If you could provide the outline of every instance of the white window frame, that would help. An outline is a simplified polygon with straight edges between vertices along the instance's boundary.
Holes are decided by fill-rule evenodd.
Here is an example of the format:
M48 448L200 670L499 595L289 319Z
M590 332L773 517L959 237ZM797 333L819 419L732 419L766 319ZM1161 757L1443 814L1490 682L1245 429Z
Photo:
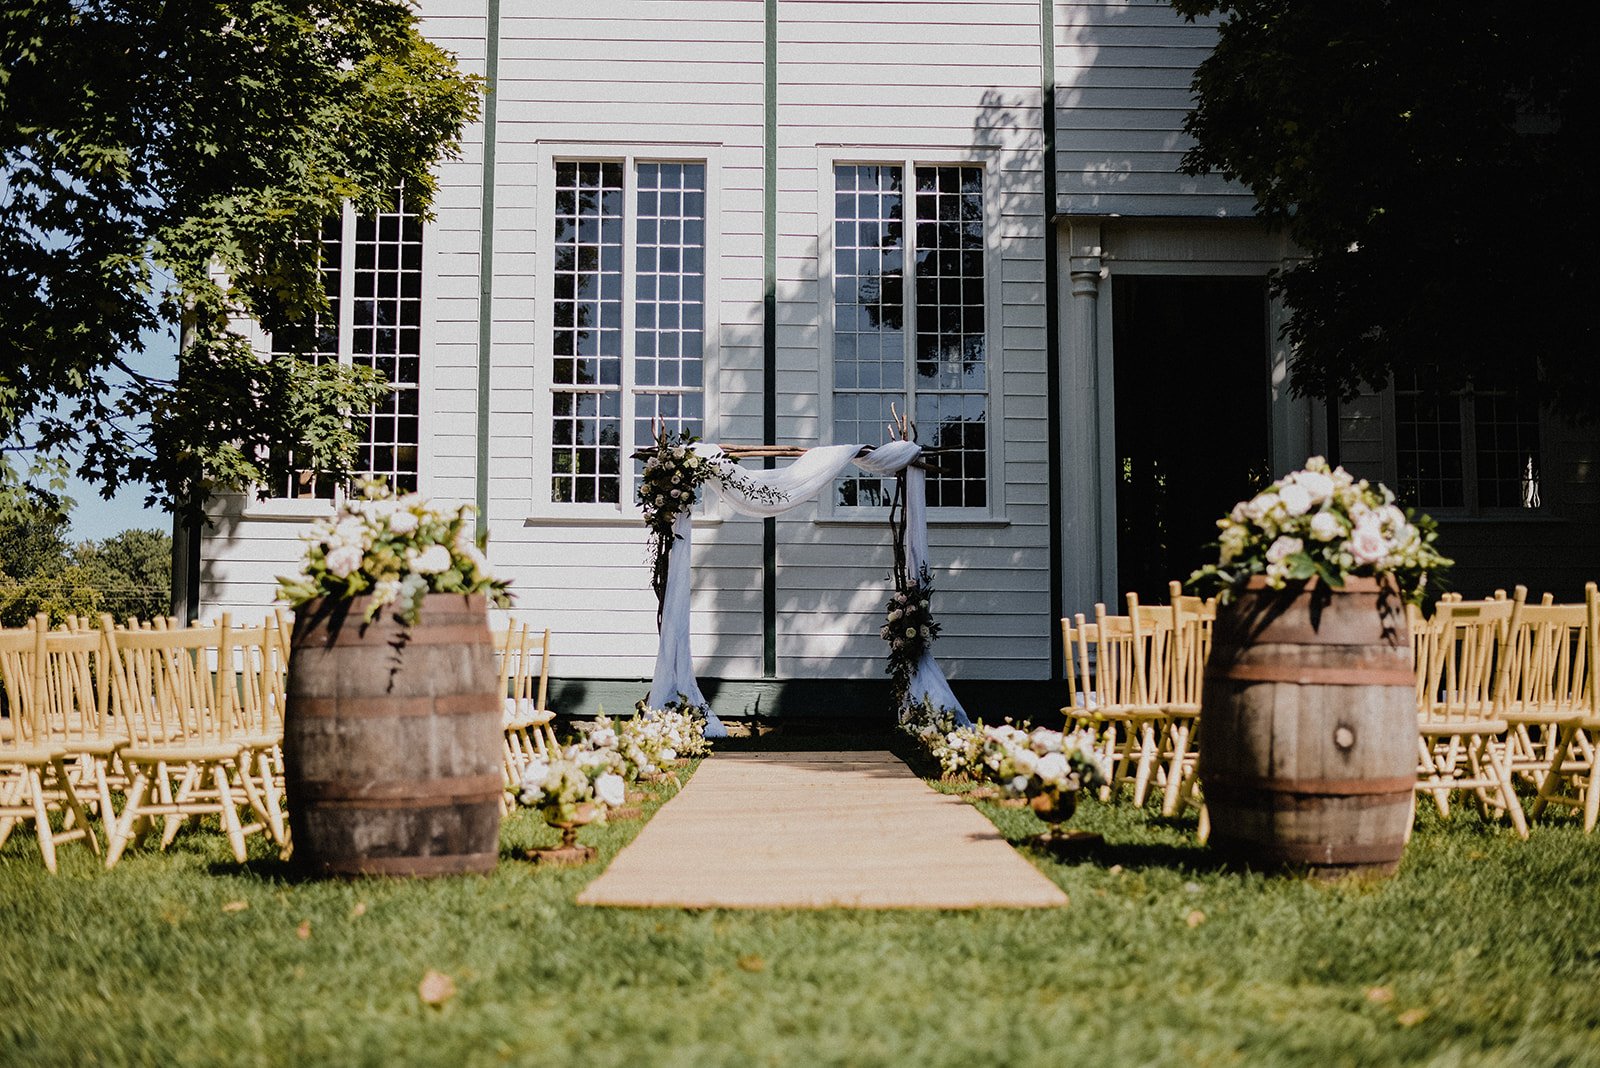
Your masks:
M881 147L829 146L819 148L817 160L818 252L819 441L832 443L834 430L834 223L835 166L895 166L914 181L903 184L908 236L914 234L916 166L976 166L982 171L984 214L984 286L986 373L986 505L982 507L929 507L927 516L932 523L984 525L1006 520L1004 445L1003 374L1000 225L997 153L993 149L932 147L885 149ZM882 524L887 510L874 507L845 507L837 504L832 483L818 502L817 522ZM906 394L914 416L915 381L914 276L907 270L903 286L906 327L903 331L907 374ZM908 239L905 263L914 264L914 247Z
M708 440L715 440L719 411L717 380L720 336L719 256L720 145L693 143L579 142L540 142L537 162L535 283L533 404L534 445L533 478L528 514L530 521L636 523L641 513L635 498L636 486L632 453L649 442L634 441L633 421L635 330L633 311L637 294L637 166L641 163L702 164L705 169L705 244L702 370L702 425ZM619 500L616 504L550 501L552 470L553 383L555 166L559 162L598 161L622 163L625 206L622 261L623 283L621 449Z
M424 459L433 421L429 406L424 402L433 389L433 361L430 356L433 284L428 265L428 250L437 246L437 218L422 220L422 263L419 298L420 308L418 358L418 492L429 496L429 471ZM337 505L347 498L347 486L335 485L333 497L286 497L270 492L276 488L253 484L246 489L243 517L254 519L315 519L333 516ZM346 201L341 212L340 276L341 296L337 329L337 355L340 365L353 365L355 252L354 230L357 214L353 203ZM239 327L256 351L264 354L272 351L271 336L252 319Z

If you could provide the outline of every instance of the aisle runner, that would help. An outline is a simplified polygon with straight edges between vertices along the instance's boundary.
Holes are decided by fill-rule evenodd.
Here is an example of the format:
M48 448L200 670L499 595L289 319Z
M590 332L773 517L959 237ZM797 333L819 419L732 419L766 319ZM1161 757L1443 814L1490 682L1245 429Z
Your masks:
M584 905L759 908L917 908L1050 907L1067 905L1067 896L1004 841L992 824L970 805L932 790L889 752L774 752L755 754L717 754L703 763L685 789L668 803L577 900Z

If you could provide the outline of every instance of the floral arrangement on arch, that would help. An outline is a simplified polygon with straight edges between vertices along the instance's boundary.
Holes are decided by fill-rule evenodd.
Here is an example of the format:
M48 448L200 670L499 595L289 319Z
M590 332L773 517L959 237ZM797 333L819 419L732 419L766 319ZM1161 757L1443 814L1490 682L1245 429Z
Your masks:
M362 483L360 494L341 501L333 518L317 522L305 537L307 548L301 575L279 578L279 599L295 607L320 597L347 599L370 594L366 620L375 619L386 606L394 605L403 622L415 624L424 597L429 593L486 594L495 606L509 606L508 583L491 576L482 541L469 530L473 507L442 508L414 493L397 496L382 479Z
M1055 795L1103 785L1109 781L1111 770L1109 759L1098 749L1093 732L1083 730L1067 733L1041 727L1030 730L1009 724L977 728L975 733L981 735L981 765L985 776L998 784L1009 796L1033 798L1042 795Z
M781 497L779 491L756 484L741 472L737 465L724 457L708 458L692 448L700 440L692 434L659 427L654 444L646 454L637 494L648 530L652 584L659 606L664 602L671 547L676 537L673 528L678 518L693 507L702 485L713 481L724 486L736 486L745 494L759 500L776 501Z
M539 811L546 821L554 825L594 822L603 823L608 810L623 805L626 795L623 760L617 750L584 746L570 746L554 759L536 757L524 768L518 800L521 804Z
M1219 520L1219 561L1195 571L1189 585L1226 603L1252 575L1263 575L1268 586L1277 589L1315 577L1334 589L1342 588L1347 578L1393 576L1406 600L1421 601L1430 575L1438 575L1453 563L1436 549L1437 527L1429 517L1398 507L1388 487L1355 478L1342 467L1332 469L1321 456L1308 459L1305 468L1287 475Z
M886 672L892 676L894 700L902 721L908 720L912 714L909 696L910 682L919 660L939 635L941 627L930 612L934 585L927 569L923 568L915 580L909 581L893 594L885 608L885 620L879 635L890 645Z

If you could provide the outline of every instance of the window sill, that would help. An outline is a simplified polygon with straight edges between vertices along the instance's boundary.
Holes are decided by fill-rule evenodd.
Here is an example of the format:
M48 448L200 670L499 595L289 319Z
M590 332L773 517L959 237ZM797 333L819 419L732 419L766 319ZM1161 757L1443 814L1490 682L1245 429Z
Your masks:
M1540 510L1519 510L1513 511L1472 514L1446 511L1432 511L1427 513L1434 521L1442 525L1516 525L1520 526L1561 525L1570 522L1567 517L1545 513Z
M965 527L976 528L1002 528L1011 526L1010 519L1003 516L980 515L969 518L950 516L929 516L928 527L955 528ZM871 526L878 527L887 526L888 518L886 513L878 517L829 515L812 518L813 525L848 527Z
M524 528L549 527L617 527L644 528L642 517L613 515L568 516L543 514L524 517L523 524ZM692 521L695 527L720 525L723 521L722 516L707 516L695 515Z
M335 514L334 502L327 499L304 499L274 498L246 503L241 512L242 519L254 520L300 521L330 518Z

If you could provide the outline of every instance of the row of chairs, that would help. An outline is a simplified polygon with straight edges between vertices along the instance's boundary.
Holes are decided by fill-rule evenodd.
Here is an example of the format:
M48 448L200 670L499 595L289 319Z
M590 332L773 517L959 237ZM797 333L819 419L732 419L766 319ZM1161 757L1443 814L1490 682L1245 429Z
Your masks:
M162 824L161 845L170 843L186 819L217 814L237 859L244 860L246 836L265 832L286 852L290 841L282 803L281 714L287 657L287 622L281 616L251 627L234 626L227 615L212 625L181 627L166 619L117 627L107 615L96 628L76 619L55 630L41 614L28 627L0 630L0 698L7 715L0 743L0 843L21 823L32 821L47 869L56 870L56 845L79 839L102 851L91 819L98 816L105 839L105 866L113 867L129 845ZM53 829L51 813L63 813L63 828Z
M1528 819L1518 795L1519 784L1534 793L1533 818L1555 805L1581 808L1586 832L1600 823L1600 788L1595 775L1595 738L1600 735L1600 693L1594 678L1600 659L1600 595L1590 583L1583 604L1555 604L1550 596L1530 605L1524 587L1477 602L1446 596L1429 617L1412 607L1410 621L1415 653L1418 730L1417 790L1448 816L1454 794L1468 791L1486 816L1506 816L1519 836L1528 836ZM1136 806L1159 790L1162 815L1172 816L1190 802L1204 807L1194 782L1201 731L1201 690L1217 607L1212 601L1185 596L1175 581L1167 605L1145 605L1129 593L1125 614L1113 615L1097 603L1092 621L1082 613L1061 622L1071 703L1060 709L1070 729L1087 728L1096 734L1114 771L1101 796L1108 799L1130 784Z
M281 743L291 621L281 610L259 626L235 626L228 614L215 623L183 626L170 619L118 626L104 616L97 627L77 618L54 630L42 614L25 627L0 631L0 844L20 825L32 823L46 867L55 872L57 845L83 840L112 867L128 848L160 826L160 848L169 846L185 821L208 814L218 817L237 861L245 860L247 836L264 832L286 856L291 846L284 799ZM515 788L528 761L554 746L548 697L550 635L513 621L493 633L499 692L504 695L504 768L508 792Z

